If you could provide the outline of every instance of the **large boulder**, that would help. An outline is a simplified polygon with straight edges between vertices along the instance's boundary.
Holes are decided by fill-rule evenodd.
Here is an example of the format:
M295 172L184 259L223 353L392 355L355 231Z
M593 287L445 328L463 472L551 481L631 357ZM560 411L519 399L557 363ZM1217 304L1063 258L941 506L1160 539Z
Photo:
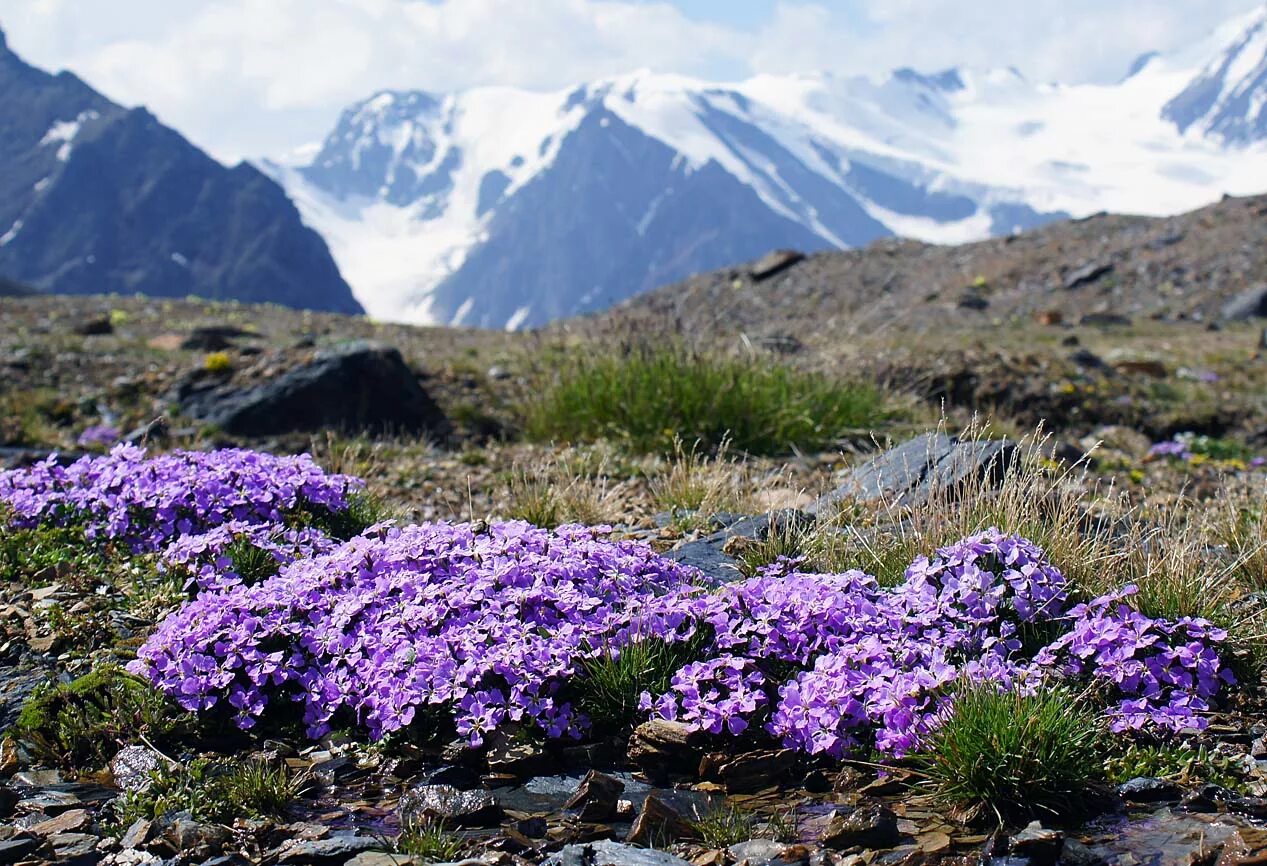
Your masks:
M929 433L914 438L895 448L885 451L853 469L839 486L806 509L811 514L826 514L841 501L883 502L895 505L914 505L925 502L936 493L955 493L969 483L1001 479L1016 456L1016 443L1003 440L960 439L940 433Z
M182 415L217 426L229 435L264 436L331 429L347 432L442 436L450 430L446 417L420 384L396 348L368 341L356 341L321 351L314 358L274 378L248 387L235 386L230 378L203 375L188 378L177 387L174 399Z

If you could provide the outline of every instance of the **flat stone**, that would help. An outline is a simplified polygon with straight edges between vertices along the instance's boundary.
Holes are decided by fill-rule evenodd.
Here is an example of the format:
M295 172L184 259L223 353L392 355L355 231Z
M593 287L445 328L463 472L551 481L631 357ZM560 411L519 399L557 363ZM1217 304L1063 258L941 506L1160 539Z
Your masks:
M34 836L22 835L0 842L0 863L16 863L27 859L36 853L42 846L42 841Z
M82 801L74 795L67 792L49 790L40 792L17 803L17 810L31 812L41 812L51 817L82 806Z
M49 842L52 846L57 863L67 866L89 866L102 860L103 854L98 848L100 837L86 833L63 833L50 837Z
M779 859L786 847L783 843L772 840L760 839L755 839L729 846L727 853L731 859L737 863L749 862L754 864Z
M310 840L292 840L284 844L273 852L278 862L300 864L304 866L333 866L346 863L350 858L363 852L382 848L385 842L368 837L341 835L324 839Z
M124 849L133 849L141 847L149 837L152 824L150 820L142 818L133 822L125 832L120 841L120 846Z
M645 849L608 840L602 840L584 844L569 845L542 861L542 866L688 866L687 861L665 851Z
M67 833L85 826L89 819L87 811L82 809L74 809L62 813L57 816L33 825L28 829L33 833L42 836L50 836L62 833Z
M408 855L378 851L364 851L346 861L345 866L409 866L419 861L415 858Z
M745 540L762 541L769 537L770 532L791 532L811 527L816 520L805 510L784 509L735 521L716 532L669 551L662 555L680 563L698 569L715 583L733 582L743 578L738 563L736 542Z

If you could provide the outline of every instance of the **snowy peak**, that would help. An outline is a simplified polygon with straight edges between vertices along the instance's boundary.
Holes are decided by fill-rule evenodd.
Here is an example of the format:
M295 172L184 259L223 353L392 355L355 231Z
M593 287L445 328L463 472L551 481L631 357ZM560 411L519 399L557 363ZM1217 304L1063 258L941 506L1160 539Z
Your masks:
M786 245L808 250L860 246L895 233L951 242L1027 227L1051 217L1026 206L1019 193L958 176L945 142L956 129L958 104L1017 84L1010 73L970 75L955 69L927 76L903 69L881 80L823 75L757 78L727 86L643 70L545 94L511 88L479 88L440 97L418 92L383 92L348 108L311 163L297 168L272 167L313 225L329 240L340 266L371 315L417 322L523 328L604 307L698 271L734 264Z
M1182 133L1191 131L1213 137L1228 145L1242 146L1267 139L1267 6L1233 22L1219 32L1216 38L1222 43L1219 52L1184 89L1164 107L1163 116L1176 125Z

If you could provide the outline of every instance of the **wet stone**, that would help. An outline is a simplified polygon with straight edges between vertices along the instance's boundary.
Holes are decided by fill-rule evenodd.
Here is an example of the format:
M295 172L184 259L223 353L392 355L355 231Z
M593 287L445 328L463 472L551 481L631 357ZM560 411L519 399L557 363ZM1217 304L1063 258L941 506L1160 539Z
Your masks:
M430 820L439 820L451 825L467 827L482 827L496 825L500 820L504 812L491 794L483 790L462 790L449 785L422 785L409 790L400 798L398 813L401 826L415 826Z

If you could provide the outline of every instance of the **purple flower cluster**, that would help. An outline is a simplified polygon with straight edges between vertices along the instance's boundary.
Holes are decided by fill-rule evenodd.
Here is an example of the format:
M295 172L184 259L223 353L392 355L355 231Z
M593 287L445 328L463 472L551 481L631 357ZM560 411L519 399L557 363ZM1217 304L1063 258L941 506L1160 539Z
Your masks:
M227 703L241 727L251 727L267 706L295 701L311 736L323 735L338 714L365 727L375 737L409 726L420 711L436 707L452 713L459 733L478 746L488 733L508 723L534 724L553 737L579 737L586 723L560 693L585 658L645 635L688 635L691 625L670 598L685 604L698 592L691 585L696 575L640 545L604 540L602 530L566 526L552 533L515 521L478 530L471 525L380 526L324 555L297 560L263 583L204 593L165 621L140 652L134 668L192 711Z
M1071 609L1072 628L1039 653L1036 662L1057 667L1064 676L1088 676L1112 685L1119 698L1110 710L1111 728L1118 733L1152 724L1173 731L1204 727L1204 719L1197 714L1209 710L1209 701L1222 685L1236 682L1230 670L1222 666L1215 647L1227 640L1227 633L1205 620L1186 617L1175 622L1152 619L1132 609L1125 601L1138 590L1131 586L1120 592Z
M233 556L247 548L268 557L276 569L295 561L330 552L339 543L320 530L310 527L294 529L281 524L263 523L256 524L235 520L197 535L180 535L165 548L159 558L159 568L165 572L187 575L186 588L195 587L200 590L224 590L241 583L240 565Z
M1104 683L1112 694L1113 727L1200 727L1210 698L1231 678L1216 654L1226 635L1201 619L1173 623L1145 618L1113 596L1071 608L1067 581L1036 545L992 529L912 562L902 586L886 590L864 573L806 574L787 562L744 582L705 592L693 572L635 543L608 540L603 530L566 526L552 533L520 522L488 525L379 526L328 551L312 539L245 534L255 544L277 543L292 560L275 576L253 586L238 585L221 557L236 528L174 544L167 555L197 567L204 593L160 625L132 667L192 711L227 706L241 727L252 727L267 708L296 704L311 735L320 736L340 720L362 725L374 738L409 726L423 713L446 712L473 746L506 724L534 725L551 737L581 737L589 723L569 702L590 660L647 639L701 647L698 657L673 673L667 693L642 695L643 711L715 734L758 731L804 751L839 756L863 744L897 756L909 752L953 710L953 695L962 682L993 682L1004 688L1031 690L1049 679L1076 678Z
M361 488L361 482L348 476L326 474L308 455L281 457L240 449L205 452L178 451L149 457L143 448L121 443L104 456L84 457L63 468L53 457L28 468L0 472L0 502L8 506L18 526L32 527L44 524L83 526L87 538L117 540L128 544L137 552L159 550L177 537L197 534L234 521L255 524L281 524L300 510L341 511L347 507L349 494Z

